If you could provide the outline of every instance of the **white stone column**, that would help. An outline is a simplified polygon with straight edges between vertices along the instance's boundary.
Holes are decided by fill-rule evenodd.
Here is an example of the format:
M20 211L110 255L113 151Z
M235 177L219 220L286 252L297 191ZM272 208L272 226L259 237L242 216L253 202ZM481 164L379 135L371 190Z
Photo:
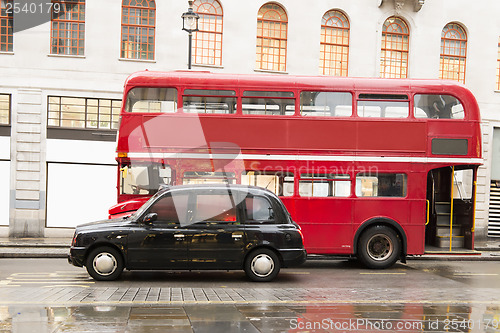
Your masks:
M46 166L44 150L45 142L44 110L45 104L42 97L42 91L38 89L19 89L12 113L11 164L11 189L11 209L9 223L9 237L44 237L45 211Z

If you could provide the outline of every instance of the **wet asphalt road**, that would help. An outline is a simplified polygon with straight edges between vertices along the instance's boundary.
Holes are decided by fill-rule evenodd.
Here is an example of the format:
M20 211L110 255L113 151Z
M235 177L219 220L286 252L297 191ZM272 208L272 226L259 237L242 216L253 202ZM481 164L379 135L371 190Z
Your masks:
M500 332L500 262L411 260L406 264L398 264L389 270L377 271L364 269L355 262L330 260L310 261L300 268L283 269L275 281L268 283L251 283L241 271L225 272L208 271L194 272L124 272L120 280L112 282L97 282L89 278L85 270L68 265L64 259L0 259L0 332L228 332L373 332L377 331L394 332Z

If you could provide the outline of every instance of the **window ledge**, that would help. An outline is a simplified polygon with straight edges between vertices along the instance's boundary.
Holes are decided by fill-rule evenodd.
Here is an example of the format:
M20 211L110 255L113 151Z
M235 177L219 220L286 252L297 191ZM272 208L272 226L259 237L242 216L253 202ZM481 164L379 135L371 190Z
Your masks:
M10 51L0 51L0 55L14 55L14 52Z
M224 67L225 66L218 65L202 64L192 64L192 67L197 67L208 68L212 68L223 69Z
M50 57L54 57L69 58L85 59L86 57L83 55L76 55L58 54L49 54L46 56Z
M139 62L152 63L156 63L156 60L142 59L136 59L122 58L117 59L120 61L131 62Z
M259 69L254 69L255 72L269 73L276 74L289 74L288 72L280 71L271 70Z

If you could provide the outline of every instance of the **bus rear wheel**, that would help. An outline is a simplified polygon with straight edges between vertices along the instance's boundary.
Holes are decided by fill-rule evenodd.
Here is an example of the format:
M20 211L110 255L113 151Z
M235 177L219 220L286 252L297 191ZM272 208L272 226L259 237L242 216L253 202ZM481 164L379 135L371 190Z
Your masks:
M373 227L372 227L363 232L359 240L358 247L358 258L363 264L369 268L380 269L384 269L392 266L399 258L401 251L401 241L399 235L391 228L386 226L378 225Z

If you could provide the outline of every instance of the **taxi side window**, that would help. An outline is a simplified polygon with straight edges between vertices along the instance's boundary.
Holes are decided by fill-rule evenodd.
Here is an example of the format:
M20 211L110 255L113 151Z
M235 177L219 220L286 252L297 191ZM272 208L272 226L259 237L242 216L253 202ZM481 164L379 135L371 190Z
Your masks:
M252 197L248 197L245 199L247 220L246 223L252 224L265 223L275 223L275 214L271 204L266 198L258 196L254 196Z
M157 218L155 224L177 225L185 223L187 218L187 211L189 194L186 193L182 194L173 194L169 193L162 197L154 203L149 209L149 213L157 213Z
M196 201L193 208L193 216L192 223L205 222L224 222L237 223L237 212L235 199L228 193L200 193L196 195Z

